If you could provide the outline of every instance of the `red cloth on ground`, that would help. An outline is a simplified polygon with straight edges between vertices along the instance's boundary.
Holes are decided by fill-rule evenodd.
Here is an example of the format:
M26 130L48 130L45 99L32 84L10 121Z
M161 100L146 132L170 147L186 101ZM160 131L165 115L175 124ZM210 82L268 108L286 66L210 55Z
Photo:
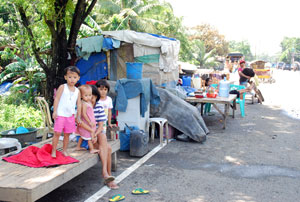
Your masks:
M48 167L67 164L75 163L80 162L76 159L68 156L64 156L60 151L56 151L56 158L52 158L51 153L52 149L52 145L50 144L46 144L41 148L39 148L35 146L30 146L28 147L18 154L11 156L7 157L3 157L2 159L8 162L13 163L24 165L29 167L33 167L37 168L42 167Z

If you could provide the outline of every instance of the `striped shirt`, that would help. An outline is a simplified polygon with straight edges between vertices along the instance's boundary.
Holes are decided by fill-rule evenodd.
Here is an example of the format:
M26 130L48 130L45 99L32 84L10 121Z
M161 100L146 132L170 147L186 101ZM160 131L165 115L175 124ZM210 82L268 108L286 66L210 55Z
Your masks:
M104 109L100 103L98 102L97 102L94 108L94 113L95 119L97 123L98 126L98 122L105 122L107 121L107 117L105 113Z

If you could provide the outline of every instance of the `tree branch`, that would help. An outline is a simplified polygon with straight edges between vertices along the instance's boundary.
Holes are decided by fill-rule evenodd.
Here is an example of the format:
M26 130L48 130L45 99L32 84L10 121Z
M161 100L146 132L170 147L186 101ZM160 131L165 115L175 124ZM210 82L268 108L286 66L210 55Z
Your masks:
M97 1L98 0L93 0L87 10L84 14L83 17L83 22L85 19L90 13L94 7Z
M54 21L50 20L47 19L46 15L44 15L44 20L48 27L52 36L52 38L56 38L56 34Z
M23 26L24 26L29 35L29 38L32 44L31 45L33 50L34 56L35 54L36 59L41 66L44 70L46 72L50 71L49 70L48 66L46 65L40 56L38 52L39 52L39 48L37 48L36 41L34 40L34 36L30 27L29 26L30 24L25 12L26 11L22 8L24 7L18 7L18 11L19 11Z
M76 44L76 41L78 34L80 28L85 19L92 10L95 5L97 1L98 0L93 0L89 6L88 5L88 3L84 0L78 0L74 13L72 21L68 42L68 49L73 51L73 53L75 49L74 48ZM88 8L86 7L88 6Z

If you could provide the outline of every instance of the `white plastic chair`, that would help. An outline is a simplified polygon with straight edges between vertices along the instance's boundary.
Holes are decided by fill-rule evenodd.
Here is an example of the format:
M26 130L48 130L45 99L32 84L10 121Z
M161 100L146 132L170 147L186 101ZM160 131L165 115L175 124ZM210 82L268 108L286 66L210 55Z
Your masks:
M149 123L153 123L151 127L151 136L152 142L154 141L155 125L156 122L158 124L160 129L159 128L160 143L161 147L163 143L163 134L164 130L163 129L165 125L166 136L167 142L168 145L168 137L169 133L168 128L168 123L167 119L163 118L150 118L149 121Z

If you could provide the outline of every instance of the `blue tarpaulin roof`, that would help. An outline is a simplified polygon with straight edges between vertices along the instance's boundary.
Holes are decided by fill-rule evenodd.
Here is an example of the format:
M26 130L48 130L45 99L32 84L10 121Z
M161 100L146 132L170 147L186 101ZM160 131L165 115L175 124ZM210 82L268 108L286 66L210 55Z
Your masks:
M147 34L157 37L158 38L170 39L168 40L176 41L176 39L175 38L171 38L164 36L150 33Z

